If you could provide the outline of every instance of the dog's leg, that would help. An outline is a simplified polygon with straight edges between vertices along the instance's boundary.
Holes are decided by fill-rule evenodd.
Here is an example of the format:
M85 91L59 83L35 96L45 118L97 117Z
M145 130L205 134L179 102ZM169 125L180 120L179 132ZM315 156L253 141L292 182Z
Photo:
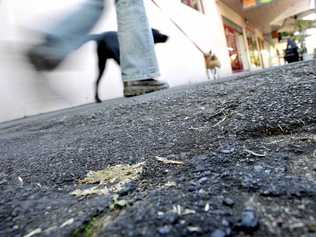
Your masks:
M210 74L210 79L215 80L217 77L217 71L215 67L214 69L212 69L209 71L211 75Z
M209 70L206 66L206 72L208 80L210 80L211 79L209 74Z
M215 67L214 69L213 78L215 81L218 77L217 69Z
M95 85L95 100L97 103L101 103L102 102L99 96L99 87L101 80L102 77L105 70L106 65L107 57L105 54L105 50L106 46L104 42L103 41L99 41L98 43L97 41L97 48L98 66L98 76Z

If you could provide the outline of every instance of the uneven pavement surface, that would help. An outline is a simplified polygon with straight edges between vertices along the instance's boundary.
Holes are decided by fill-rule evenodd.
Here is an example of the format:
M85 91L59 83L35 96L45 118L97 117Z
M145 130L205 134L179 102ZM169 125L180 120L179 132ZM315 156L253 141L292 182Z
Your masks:
M220 237L231 236L298 236L311 237L316 235L316 71L315 60L285 66L233 78L227 81L200 84L178 88L129 99L122 98L95 105L91 105L0 124L0 236L109 236L113 237L124 236L194 236Z

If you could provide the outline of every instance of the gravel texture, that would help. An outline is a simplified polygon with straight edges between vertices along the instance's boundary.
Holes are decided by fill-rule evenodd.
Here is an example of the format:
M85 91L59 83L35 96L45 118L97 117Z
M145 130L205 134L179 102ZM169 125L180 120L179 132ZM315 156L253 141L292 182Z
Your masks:
M37 116L0 124L0 236L123 236L149 236L203 236L207 237L244 236L273 237L316 236L316 61L308 61L221 80L181 87L128 99L123 98ZM88 184L81 182L90 171L97 171L118 165L130 165L141 164L143 168L137 178L126 183L119 191L78 197L70 193L77 189L94 188L101 184Z

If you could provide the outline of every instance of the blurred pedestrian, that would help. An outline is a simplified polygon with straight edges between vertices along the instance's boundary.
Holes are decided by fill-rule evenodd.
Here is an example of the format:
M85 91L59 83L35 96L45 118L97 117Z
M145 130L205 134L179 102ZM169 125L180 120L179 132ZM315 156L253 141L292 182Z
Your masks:
M159 70L154 48L153 36L148 23L143 0L115 0L118 26L118 33L120 48L120 55L121 73L124 84L124 93L127 89L130 96L137 95L168 88L168 84L154 79L159 76ZM47 30L43 37L43 42L33 47L28 51L27 56L32 65L39 71L50 71L56 69L67 56L82 45L86 40L90 31L95 25L100 18L105 8L104 0L86 0L70 13L63 17L55 24Z
M289 63L295 62L299 61L299 56L298 47L296 43L290 38L288 38L287 43L287 48L285 50L284 60Z

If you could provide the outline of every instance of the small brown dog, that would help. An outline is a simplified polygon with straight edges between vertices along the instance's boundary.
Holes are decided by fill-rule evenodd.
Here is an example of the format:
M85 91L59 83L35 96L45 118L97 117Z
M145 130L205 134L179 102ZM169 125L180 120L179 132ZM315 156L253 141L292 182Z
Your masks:
M211 51L207 54L202 55L204 56L206 71L206 72L208 79L211 79L210 76L209 72L211 72L213 76L214 80L217 76L217 68L220 68L221 66L221 64L219 60L216 55L211 52L213 51Z

